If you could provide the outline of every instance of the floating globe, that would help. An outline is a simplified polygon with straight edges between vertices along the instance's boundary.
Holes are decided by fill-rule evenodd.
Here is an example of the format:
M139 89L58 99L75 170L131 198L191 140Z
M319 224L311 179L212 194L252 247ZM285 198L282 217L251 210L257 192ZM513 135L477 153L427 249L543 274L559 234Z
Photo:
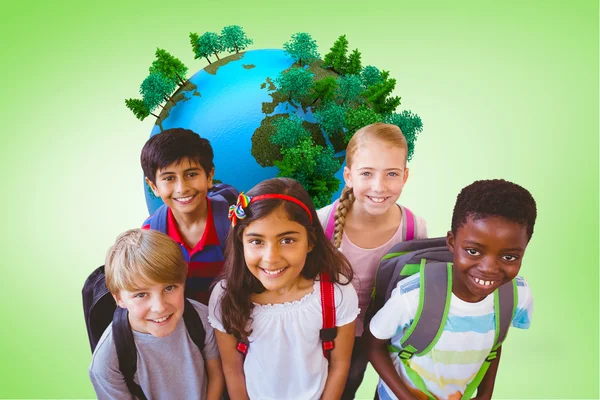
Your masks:
M294 60L283 50L269 49L267 50L254 50L232 55L210 65L196 73L173 95L173 102L167 102L150 135L151 136L169 128L180 128L189 129L208 139L214 149L215 180L230 184L240 191L247 191L261 181L278 176L278 168L271 162L265 161L265 147L271 146L264 132L262 138L258 138L265 123L274 117L286 114L295 114L313 128L319 129L314 117L312 107L301 107L286 101L276 101L274 96L275 90L274 82L279 74L292 66ZM161 199L154 196L144 183L146 202L151 215L162 203ZM321 132L315 143L333 148L326 136ZM334 175L342 182L343 165ZM335 156L344 156L338 147ZM339 196L342 184L333 197Z

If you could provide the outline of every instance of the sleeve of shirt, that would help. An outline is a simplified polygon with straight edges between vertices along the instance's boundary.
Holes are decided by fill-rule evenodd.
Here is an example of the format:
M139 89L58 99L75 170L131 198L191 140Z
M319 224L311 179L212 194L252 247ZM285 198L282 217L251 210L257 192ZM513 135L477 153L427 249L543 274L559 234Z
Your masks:
M150 215L143 223L141 229L145 230L149 230L150 229L150 225L151 217Z
M206 360L210 360L215 359L219 357L219 353L213 328L210 324L208 320L209 316L208 307L203 304L194 301L194 305L200 317L205 330L205 344L203 353Z
M355 289L352 284L341 285L336 283L334 287L335 289L336 317L336 326L342 326L350 323L356 319L360 311L358 304L358 297Z
M100 341L93 355L91 364L89 368L89 377L99 400L123 399L134 400L126 385L123 377L118 368L118 361L115 348L112 339L112 334L108 333L104 339Z
M528 329L531 324L531 319L533 311L534 302L531 290L528 284L524 278L518 276L514 279L516 280L518 297L517 307L512 322L512 326L521 329Z
M317 211L317 215L321 224L321 225L325 231L328 217L333 205L333 203L331 204L326 206L318 210Z
M413 322L419 302L419 274L416 274L399 282L397 286L393 290L390 297L381 309L375 315L372 319L369 326L370 330L374 337L383 340L390 339L403 331Z
M213 328L218 330L222 332L226 332L222 324L221 309L221 299L225 290L223 286L226 281L222 280L215 285L209 300L208 311L208 320L210 324Z
M428 238L427 228L427 224L424 218L417 216L416 217L416 226L415 239L424 239Z

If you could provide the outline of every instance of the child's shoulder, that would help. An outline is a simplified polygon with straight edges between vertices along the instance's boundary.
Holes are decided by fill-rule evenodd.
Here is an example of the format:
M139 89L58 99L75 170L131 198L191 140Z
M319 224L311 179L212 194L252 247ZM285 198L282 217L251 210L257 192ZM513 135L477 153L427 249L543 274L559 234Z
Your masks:
M414 213L411 208L401 205L401 209L405 212L410 212L413 218L414 222L414 239L423 239L427 238L427 225L426 220L422 217ZM403 216L404 220L407 216Z
M118 360L114 340L112 329L112 323L110 323L99 340L92 356L92 360L89 369L98 373L102 373L109 368L113 369L118 364Z

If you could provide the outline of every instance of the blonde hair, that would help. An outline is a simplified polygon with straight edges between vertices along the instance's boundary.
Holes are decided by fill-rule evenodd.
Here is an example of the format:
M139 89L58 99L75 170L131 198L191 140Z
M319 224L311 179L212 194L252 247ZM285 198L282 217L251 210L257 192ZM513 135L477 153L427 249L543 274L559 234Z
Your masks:
M134 291L139 288L135 282L152 283L184 283L187 275L187 264L184 259L179 245L168 236L160 232L153 230L131 229L119 235L114 244L108 251L105 262L106 287L113 294L117 294L120 290Z
M398 147L405 150L408 155L408 144L401 130L398 126L391 124L376 123L366 126L355 132L348 144L346 150L346 165L350 169L357 151L365 144L370 141L379 140L384 142L392 147ZM346 216L355 200L352 188L345 186L342 191L334 216L335 220L335 227L333 235L333 242L335 247L340 248Z

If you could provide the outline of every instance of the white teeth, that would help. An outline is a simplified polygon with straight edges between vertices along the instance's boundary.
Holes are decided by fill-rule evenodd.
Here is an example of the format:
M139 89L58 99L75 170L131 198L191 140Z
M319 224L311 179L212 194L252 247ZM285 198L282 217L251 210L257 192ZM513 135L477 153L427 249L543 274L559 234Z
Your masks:
M182 198L178 198L175 200L182 202L186 202L192 199L193 197L194 196L190 196L188 197Z
M170 316L168 316L158 319L151 320L157 323L161 323L167 320Z
M278 270L271 271L264 269L262 270L266 273L270 275L275 275L283 271L286 268L282 268Z
M481 285L488 286L492 285L496 282L494 281L484 281L478 278L476 278L474 277L475 282Z
M373 202L380 203L384 201L385 201L385 197L373 197L369 196L369 197Z

